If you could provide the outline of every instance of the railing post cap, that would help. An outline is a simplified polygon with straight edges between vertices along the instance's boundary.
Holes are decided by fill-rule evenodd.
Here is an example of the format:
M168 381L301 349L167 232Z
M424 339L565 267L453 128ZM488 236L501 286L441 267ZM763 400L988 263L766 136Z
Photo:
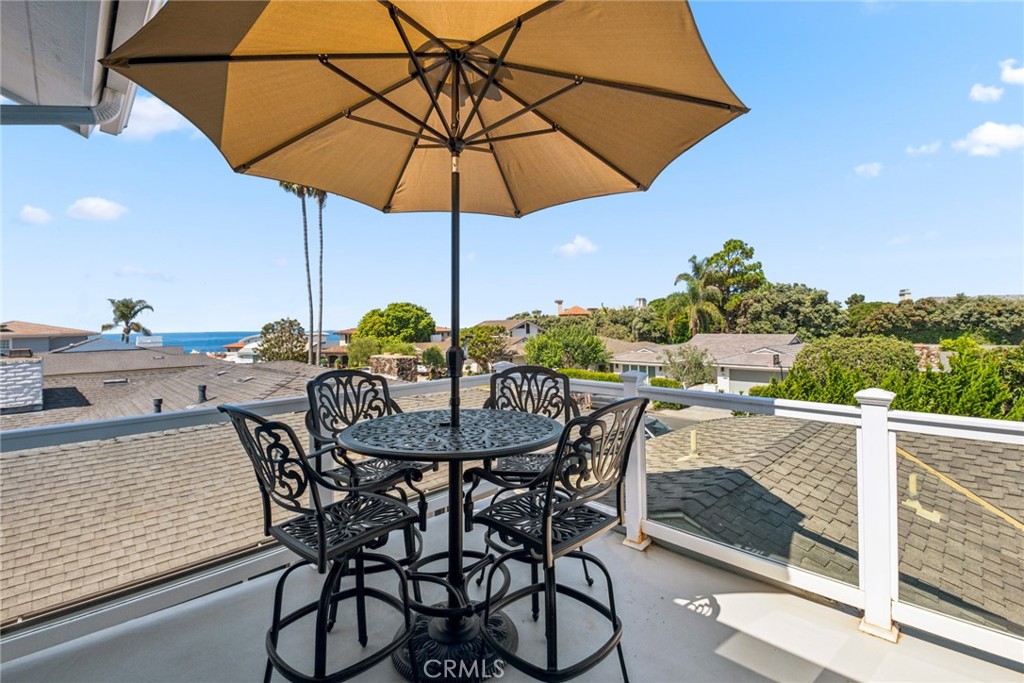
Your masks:
M896 393L877 388L868 388L855 393L854 397L861 406L875 406L888 408L896 397Z
M639 384L647 379L647 374L639 371L627 371L620 373L620 377L623 379L623 383L628 382Z
M515 367L515 364L507 361L500 361L492 364L493 371L496 373L502 372L508 369Z

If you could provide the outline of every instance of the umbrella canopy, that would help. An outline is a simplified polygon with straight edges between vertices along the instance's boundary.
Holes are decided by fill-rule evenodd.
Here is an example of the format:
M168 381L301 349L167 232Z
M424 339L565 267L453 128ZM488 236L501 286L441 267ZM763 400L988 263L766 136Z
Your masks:
M171 0L152 21L103 61L104 65L130 78L183 114L214 142L235 171L324 189L385 211L452 211L453 349L458 346L458 220L459 210L514 217L577 199L647 189L666 164L706 136L747 110L721 77L707 53L686 2L672 0L575 2L402 0L177 2ZM452 398L457 401L457 367Z

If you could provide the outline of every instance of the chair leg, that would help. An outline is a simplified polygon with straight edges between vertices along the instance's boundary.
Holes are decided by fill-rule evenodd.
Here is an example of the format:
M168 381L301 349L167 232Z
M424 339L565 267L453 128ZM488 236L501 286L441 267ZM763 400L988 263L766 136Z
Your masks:
M587 560L582 560L584 574L588 586L594 586L594 580L591 576L589 572ZM580 549L582 550L582 546Z
M272 615L271 626L269 630L270 643L276 648L280 627L279 629L283 599L284 585L289 574L300 566L308 563L300 562L285 569L278 581L275 588L275 595ZM264 683L269 683L273 672L273 666L271 658L268 655L264 678Z
M358 638L361 646L365 647L368 641L366 619L365 584L364 561L361 553L355 557L356 567L356 572L355 576L356 586L357 623L358 629Z
M314 675L318 678L324 678L326 671L326 651L327 623L330 618L330 612L331 598L338 580L345 566L344 562L337 561L332 564L321 591L316 614L314 669Z
M535 622L539 620L539 611L540 613L539 602L540 598L539 593L535 593L531 596L532 610L532 617ZM530 580L531 584L537 584L539 581L539 566L537 562L531 560L530 565L531 576Z
M557 627L556 598L557 590L554 565L544 568L545 602L545 633L547 644L547 666L548 670L557 669Z

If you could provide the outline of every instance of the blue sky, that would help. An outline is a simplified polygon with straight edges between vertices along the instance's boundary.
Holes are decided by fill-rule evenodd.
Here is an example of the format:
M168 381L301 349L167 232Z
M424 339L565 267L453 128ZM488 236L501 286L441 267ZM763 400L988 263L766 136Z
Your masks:
M466 214L462 221L462 324L538 309L553 314L555 298L570 306L622 306L668 294L690 255L708 256L734 236L752 245L771 282L798 282L827 290L838 301L857 291L871 300L895 300L903 287L916 296L1022 294L1024 285L1024 14L1023 3L697 2L692 10L719 71L752 111L706 139L667 168L648 192L585 200L513 220ZM111 316L107 298L145 298L156 310L142 319L155 332L255 329L281 317L307 318L299 202L268 180L233 174L211 143L142 92L125 135L82 138L60 127L2 127L2 318L97 330ZM444 214L383 214L334 195L325 212L325 329L354 327L365 311L396 301L411 301L427 308L441 326L449 324L448 217Z

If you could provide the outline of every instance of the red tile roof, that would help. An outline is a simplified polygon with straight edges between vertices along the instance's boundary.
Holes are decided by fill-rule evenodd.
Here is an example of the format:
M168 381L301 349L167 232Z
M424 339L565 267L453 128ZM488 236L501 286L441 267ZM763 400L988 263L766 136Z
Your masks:
M589 316L591 312L581 307L577 306L573 306L573 307L566 309L559 313L560 316Z

